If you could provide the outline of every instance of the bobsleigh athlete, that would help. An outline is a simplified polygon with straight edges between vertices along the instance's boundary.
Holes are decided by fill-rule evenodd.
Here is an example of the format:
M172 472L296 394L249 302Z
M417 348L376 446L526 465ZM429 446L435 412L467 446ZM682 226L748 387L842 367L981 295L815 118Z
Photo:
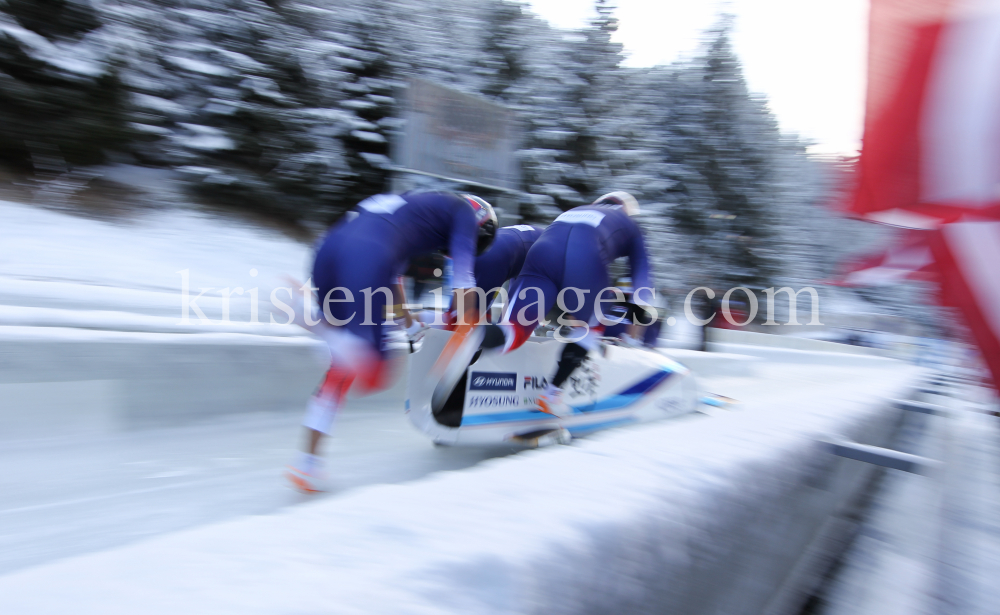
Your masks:
M487 314L498 293L492 291L501 287L504 283L517 277L523 266L528 251L542 233L542 229L529 225L513 225L499 229L490 248L476 258L474 269L474 276L479 288L483 289L486 301L484 308ZM453 304L444 319L448 329L458 320ZM421 314L429 320L433 318L433 314Z
M312 279L320 307L312 325L300 307L295 321L325 340L330 350L331 364L322 384L309 401L305 418L306 445L288 471L288 479L299 489L308 492L317 491L322 469L318 446L328 433L351 385L364 395L388 386L388 360L383 332L383 323L389 311L403 302L397 279L412 257L426 252L447 251L453 262L453 285L462 308L469 314L479 313L475 305L476 293L463 291L476 287L474 268L476 257L491 246L497 231L497 216L488 202L473 195L440 192L377 195L364 200L325 236L315 256ZM414 327L406 315L407 328Z
M486 301L487 310L498 294L489 291L502 286L506 282L517 277L522 269L528 252L542 234L542 229L529 225L514 225L500 228L491 247L476 259L474 272L477 285L487 293Z
M508 353L523 344L557 302L560 292L566 289L561 306L570 316L574 325L559 359L554 377L538 400L538 410L559 416L572 412L562 400L561 386L584 361L589 351L597 349L603 327L595 311L595 302L610 283L608 267L616 258L628 256L634 288L633 302L641 306L648 305L653 295L648 255L641 230L632 217L640 212L638 201L628 193L619 191L604 195L590 205L578 207L561 214L542 234L529 251L520 274L511 285L510 302L501 323L484 327L483 348L501 348ZM602 300L610 300L617 295L610 289Z

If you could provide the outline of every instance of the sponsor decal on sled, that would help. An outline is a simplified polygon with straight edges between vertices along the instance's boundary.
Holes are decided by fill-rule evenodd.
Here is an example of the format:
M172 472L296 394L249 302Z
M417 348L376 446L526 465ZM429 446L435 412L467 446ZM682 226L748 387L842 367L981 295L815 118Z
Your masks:
M516 372L472 372L470 378L469 391L516 391L517 376Z
M540 390L545 389L548 384L548 378L536 376L524 376L523 381L523 390Z
M518 407L520 399L515 395L510 395L484 396L472 396L469 400L469 407Z

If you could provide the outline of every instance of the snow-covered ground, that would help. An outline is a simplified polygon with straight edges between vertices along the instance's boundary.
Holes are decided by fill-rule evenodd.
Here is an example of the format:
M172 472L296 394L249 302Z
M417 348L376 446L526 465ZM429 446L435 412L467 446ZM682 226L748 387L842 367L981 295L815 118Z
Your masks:
M267 514L306 501L287 487L281 473L301 442L300 411L241 415L181 427L43 439L4 444L0 449L0 492L4 493L0 507L0 573L88 552L106 549L156 535L247 515ZM337 423L337 437L329 447L327 458L331 477L328 498L364 485L410 481L436 471L464 468L492 456L508 454L511 450L436 449L409 425L401 409L401 400L355 402Z
M830 437L876 439L887 430L888 399L906 394L918 370L888 359L845 355L824 362L821 353L778 349L736 359L704 380L704 389L743 402L728 409L608 432L564 447L514 454L509 450L437 449L407 424L398 393L352 402L341 418L328 455L331 493L306 500L286 488L279 474L299 444L301 403L317 368L311 341L292 327L251 324L250 289L257 288L259 321L268 321L270 292L286 274L306 278L310 247L265 230L185 210L157 211L117 225L17 204L0 202L0 415L41 417L27 439L2 442L0 464L0 613L97 613L456 612L760 612L797 561L800 549L857 481L857 466L831 461L816 441ZM244 289L230 299L231 325L180 323L183 270L193 295L210 288L197 303L210 319L219 319L226 307L219 289ZM88 412L110 417L98 431L37 429ZM139 419L149 409L175 426L154 428ZM279 388L296 389L280 399L267 396Z
M908 417L894 448L943 462L926 476L895 472L888 473L858 536L837 573L820 596L822 608L815 610L823 615L935 615L941 613L982 614L995 613L1000 602L1000 589L996 581L1000 566L1000 419L986 413L997 409L994 394L986 388L966 385L940 387L939 394L926 396L926 400L939 408L941 415L913 414Z
M251 289L257 288L259 321L268 323L271 289L286 285L281 278L290 275L304 281L311 265L311 247L262 228L183 209L174 209L137 214L135 218L116 223L77 217L29 205L0 201L0 307L0 328L18 323L51 326L61 317L96 320L106 316L96 311L125 312L181 320L181 292L186 276L192 299L204 289L212 289L196 302L210 320L220 320L223 308L222 289L230 289L231 320L246 321L250 318ZM15 307L48 307L47 313L18 311ZM197 314L190 312L191 319L197 322Z
M333 494L305 504L282 487L277 473L295 443L294 418L271 417L193 430L160 431L72 446L54 442L7 453L5 464L24 469L7 473L4 492L17 494L14 504L2 511L7 575L0 578L0 611L54 614L72 604L75 612L149 613L404 612L573 612L592 611L643 612L650 605L671 603L690 606L733 602L759 606L796 558L789 550L834 502L845 477L820 459L816 439L833 435L862 439L878 425L887 399L905 394L916 372L900 364L864 368L776 365L759 367L757 376L710 378L706 388L743 401L736 409L608 432L573 445L526 453L392 487L371 484L404 482L440 470L464 468L501 452L436 449L405 428L399 411L360 406L346 414L332 448ZM718 578L699 590L720 557L734 576ZM60 558L135 541L133 545L75 558ZM811 496L816 471L831 483ZM796 509L797 498L809 496L811 513ZM201 525L197 529L144 540L151 535ZM738 569L755 570L738 583ZM22 565L52 563L16 571Z

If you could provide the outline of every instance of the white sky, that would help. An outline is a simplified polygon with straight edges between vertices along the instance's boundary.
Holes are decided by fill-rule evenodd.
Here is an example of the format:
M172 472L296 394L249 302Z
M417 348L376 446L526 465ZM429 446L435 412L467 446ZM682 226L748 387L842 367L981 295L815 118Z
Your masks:
M863 118L867 37L868 0L618 0L617 16L620 24L616 39L625 46L626 65L639 67L666 64L696 52L703 32L712 25L721 9L736 15L733 42L751 90L766 95L783 131L797 134L813 144L811 152L853 154L860 146ZM527 0L534 12L558 28L579 28L595 14L592 0Z

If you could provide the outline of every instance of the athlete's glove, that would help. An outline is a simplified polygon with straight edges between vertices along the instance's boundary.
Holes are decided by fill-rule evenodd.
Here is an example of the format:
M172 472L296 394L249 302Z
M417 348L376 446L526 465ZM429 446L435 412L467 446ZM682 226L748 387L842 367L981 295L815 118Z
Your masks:
M621 340L622 344L628 347L633 348L641 348L643 344L641 341L637 340L626 333L621 334Z
M419 341L426 333L429 327L423 323L414 318L410 327L405 327L404 330L410 342L414 342Z

